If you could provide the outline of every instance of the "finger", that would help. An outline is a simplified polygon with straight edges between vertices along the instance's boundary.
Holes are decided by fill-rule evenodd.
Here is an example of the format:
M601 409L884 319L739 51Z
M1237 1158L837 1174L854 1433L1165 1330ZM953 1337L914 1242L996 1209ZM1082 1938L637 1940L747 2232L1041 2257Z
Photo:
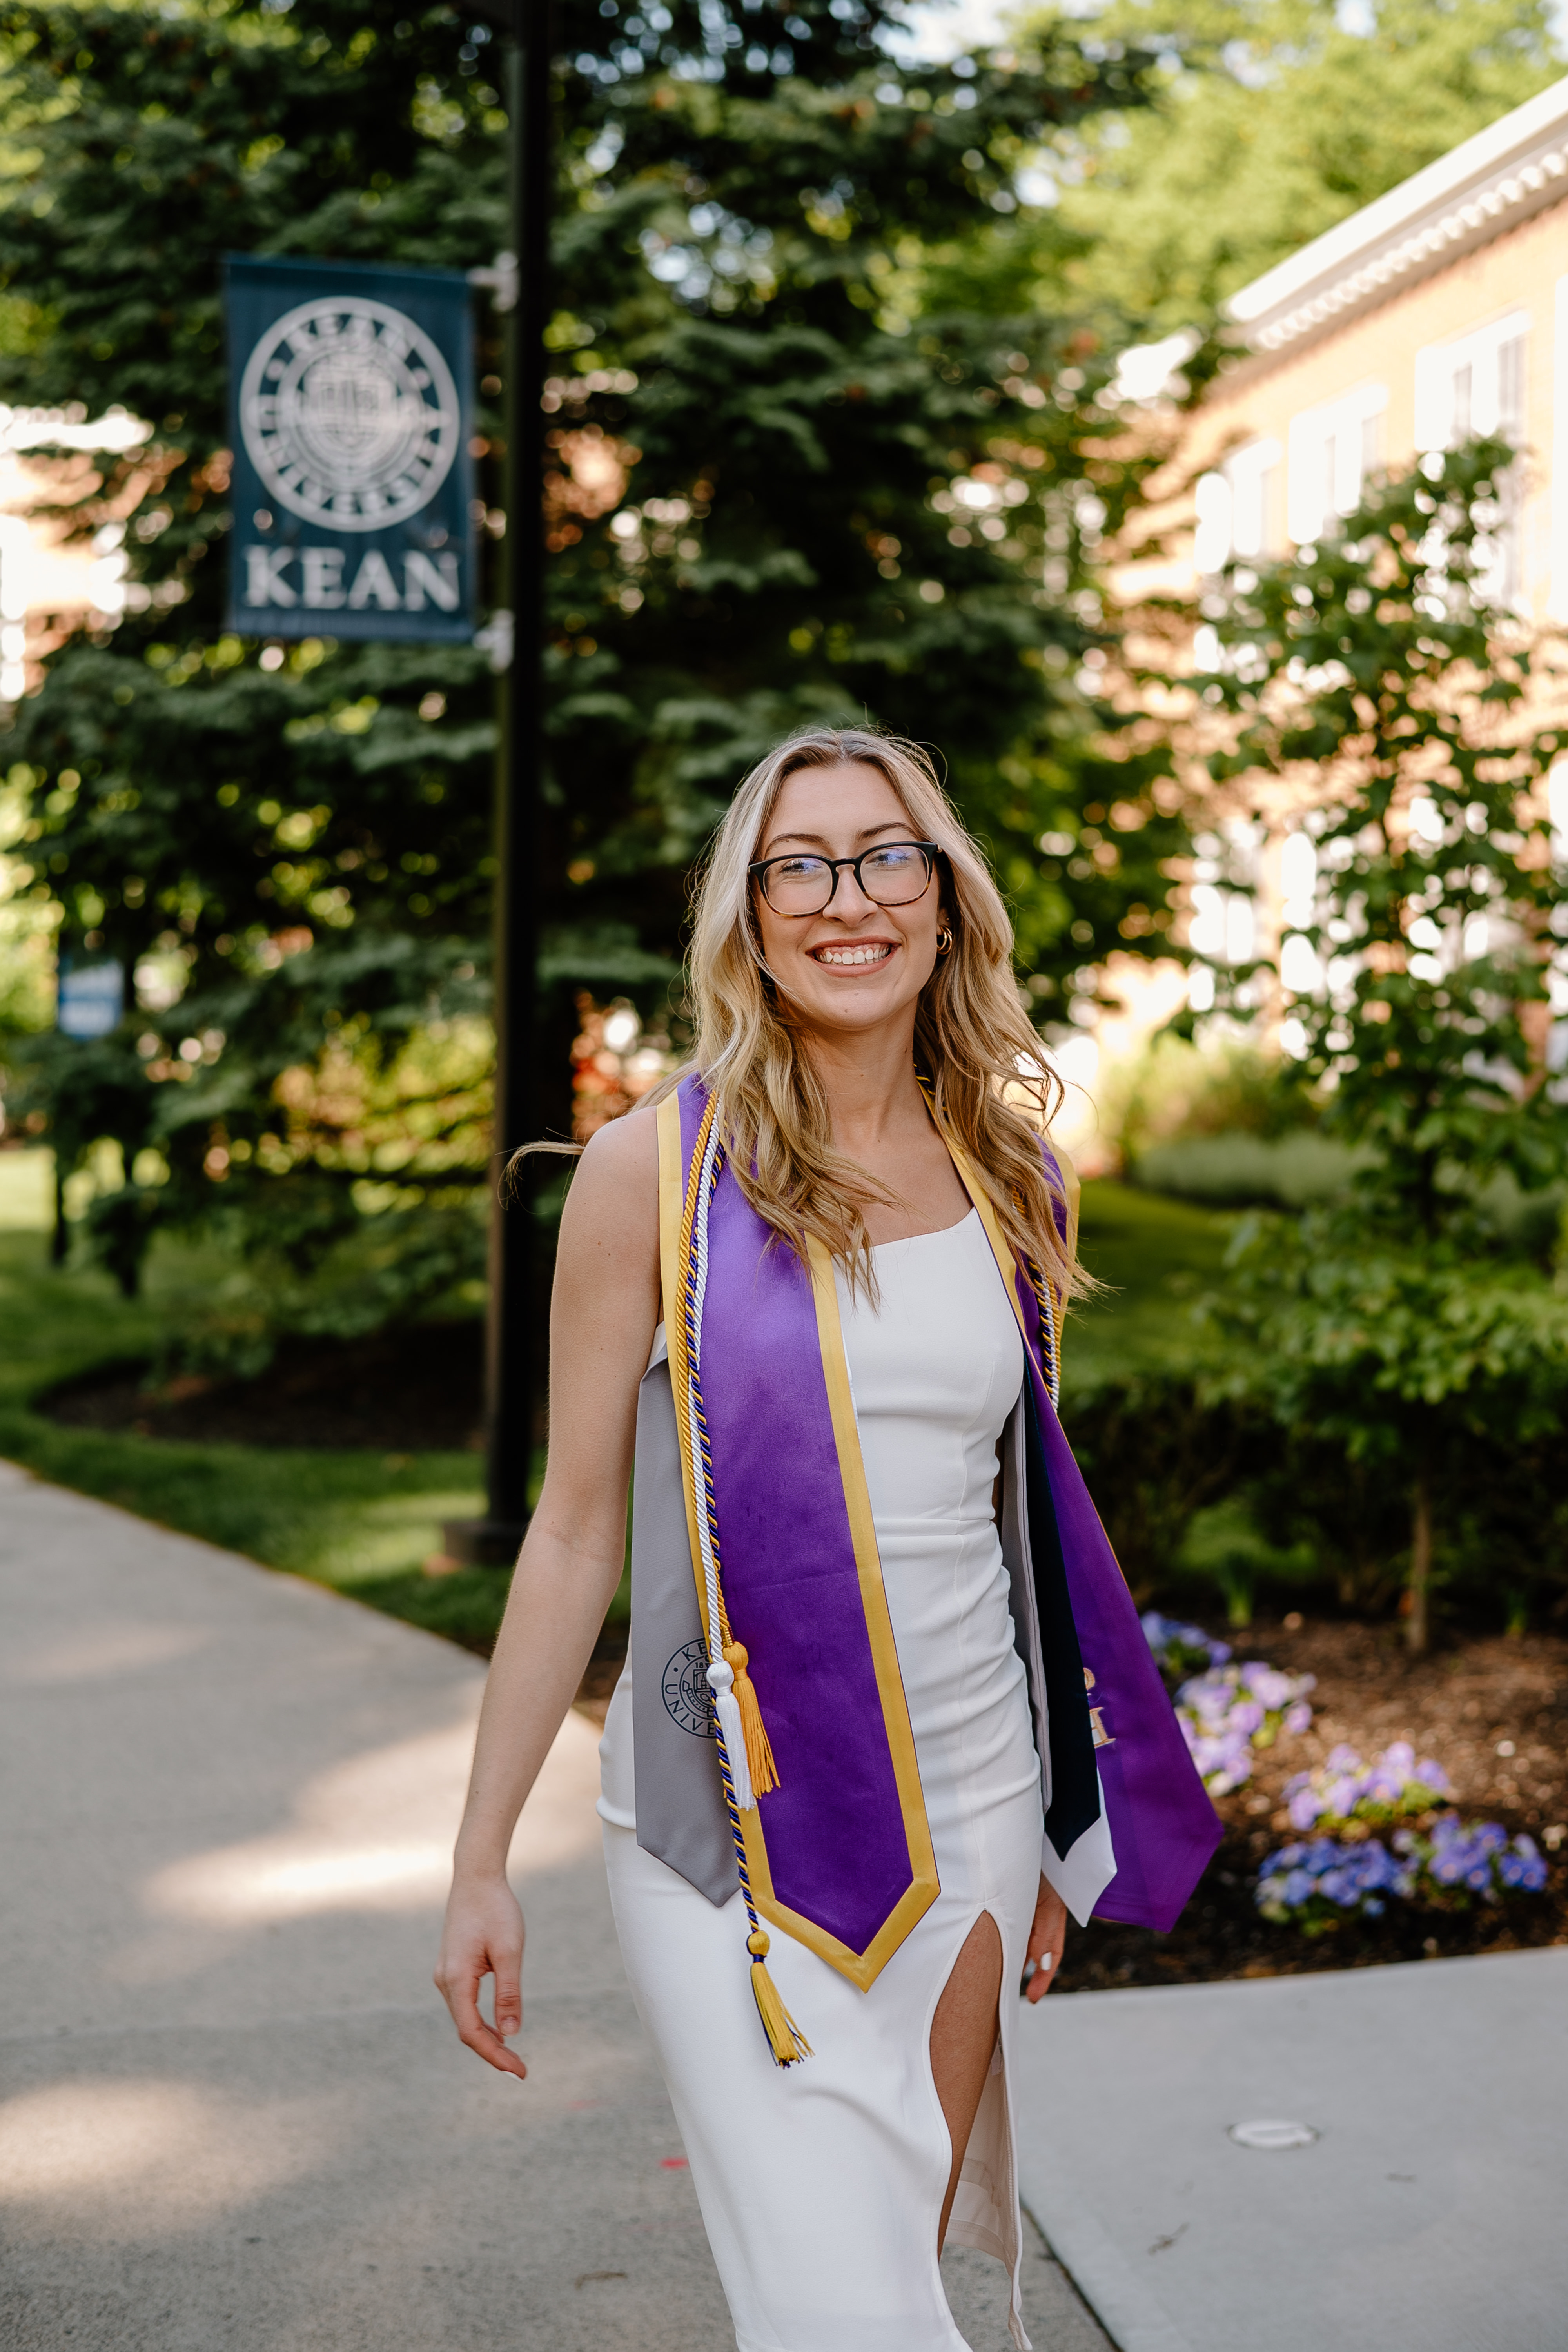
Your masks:
M521 2023L521 1956L520 1951L493 1957L495 2027L499 2035L506 2037L520 2032Z
M528 2070L521 2058L511 2052L481 2014L478 1999L480 1978L479 1971L471 1971L459 1980L444 1982L438 1980L461 2042L498 2071L524 2078Z
M1056 1968L1056 1955L1047 1953L1039 1958L1026 1985L1024 1998L1031 2004L1037 2004L1049 1992L1055 1980Z
M528 2069L521 2057L507 2046L480 2016L476 2030L471 2032L459 2032L463 2042L495 2070L525 2080Z

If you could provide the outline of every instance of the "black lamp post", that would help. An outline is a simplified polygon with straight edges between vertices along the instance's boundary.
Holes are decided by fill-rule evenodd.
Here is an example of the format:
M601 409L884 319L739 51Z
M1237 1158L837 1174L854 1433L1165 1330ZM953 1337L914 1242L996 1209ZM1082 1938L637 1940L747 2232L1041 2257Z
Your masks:
M504 1173L512 1152L539 1135L537 979L542 732L542 556L538 514L550 204L550 9L544 0L472 0L472 11L504 37L511 254L475 278L491 287L504 323L505 516L491 644L498 665L499 746L496 782L495 996L496 1086L486 1364L487 1513L483 1519L446 1522L443 1539L448 1557L473 1564L510 1565L526 1528L540 1365L539 1328L544 1305L530 1180L507 1187Z

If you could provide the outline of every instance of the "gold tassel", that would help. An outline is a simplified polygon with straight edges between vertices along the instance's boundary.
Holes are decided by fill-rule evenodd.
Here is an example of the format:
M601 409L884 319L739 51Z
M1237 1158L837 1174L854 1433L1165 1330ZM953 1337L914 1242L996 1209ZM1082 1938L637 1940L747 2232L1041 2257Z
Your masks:
M747 1672L748 1654L743 1644L726 1639L721 1654L733 1673L735 1696L739 1706L747 1762L753 1795L759 1799L781 1784L753 1685Z
M781 2067L787 2067L814 2053L795 2025L766 1969L765 1957L771 1946L767 1933L759 1927L748 1938L748 1949L752 1955L751 1972L754 2000L776 2063Z

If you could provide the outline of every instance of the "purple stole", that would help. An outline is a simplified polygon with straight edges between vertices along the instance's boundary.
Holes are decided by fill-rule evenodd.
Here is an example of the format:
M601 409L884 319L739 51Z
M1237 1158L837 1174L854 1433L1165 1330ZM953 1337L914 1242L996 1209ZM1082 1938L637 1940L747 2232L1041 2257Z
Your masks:
M709 1631L710 1554L717 1542L730 1628L745 1651L778 1781L732 1819L756 1909L866 1990L939 1893L936 1871L864 1475L829 1253L813 1241L804 1260L753 1212L724 1164L699 1204L691 1159L702 1135L709 1097L694 1077L659 1106L661 1268L687 1530L703 1640L683 1729L697 1733ZM1020 1325L1027 1367L1020 1411L1019 1513L1026 1522L1024 1588L1014 1571L1014 1612L1034 1620L1020 1631L1043 1769L1047 1868L1077 1913L1169 1930L1218 1842L1221 1827L1192 1763L1128 1590L1061 1430L1043 1371L1040 1304L972 1169L949 1139L955 1166L979 1213ZM645 1844L641 1780L646 1699L637 1665L638 1836ZM634 1659L637 1642L637 1528L634 1524Z

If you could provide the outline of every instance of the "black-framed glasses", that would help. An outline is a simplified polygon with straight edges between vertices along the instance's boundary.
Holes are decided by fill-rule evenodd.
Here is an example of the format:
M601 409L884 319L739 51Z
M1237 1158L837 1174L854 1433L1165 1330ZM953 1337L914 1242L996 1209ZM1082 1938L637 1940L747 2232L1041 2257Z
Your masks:
M930 887L940 848L934 842L905 841L879 845L855 857L834 860L814 854L796 853L755 862L747 868L772 910L786 918L805 918L826 911L836 895L841 872L850 870L862 894L876 905L896 907L917 902Z

